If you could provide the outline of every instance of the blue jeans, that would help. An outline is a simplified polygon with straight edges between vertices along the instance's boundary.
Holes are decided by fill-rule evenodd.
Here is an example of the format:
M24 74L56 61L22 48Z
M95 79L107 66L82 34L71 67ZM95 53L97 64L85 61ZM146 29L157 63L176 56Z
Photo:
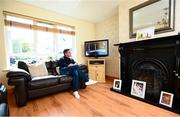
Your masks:
M73 65L75 66L61 68L60 71L61 75L71 75L73 78L73 91L78 91L79 78L81 78L86 82L90 81L89 80L89 79L84 72L81 71L79 66L77 65Z

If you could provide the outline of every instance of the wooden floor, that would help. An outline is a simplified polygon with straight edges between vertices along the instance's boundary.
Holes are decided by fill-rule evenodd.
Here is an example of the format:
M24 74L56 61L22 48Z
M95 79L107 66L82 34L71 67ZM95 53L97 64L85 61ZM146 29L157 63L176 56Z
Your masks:
M8 97L10 110L10 115L13 116L171 116L175 117L180 116L180 115L173 113L168 111L148 104L128 97L122 95L114 92L110 91L110 87L112 86L112 82L108 81L107 83L100 83L93 85L90 86L83 90L80 90L79 92L81 96L80 100L76 99L72 96L72 91L59 92L59 93L52 95L44 97L29 101L26 106L20 108L16 106L14 97L13 93L9 93Z

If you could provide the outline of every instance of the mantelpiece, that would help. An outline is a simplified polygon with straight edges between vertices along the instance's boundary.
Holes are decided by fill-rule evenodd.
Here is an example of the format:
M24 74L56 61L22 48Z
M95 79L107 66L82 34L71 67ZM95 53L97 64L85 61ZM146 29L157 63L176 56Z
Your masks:
M180 113L180 35L173 35L175 36L162 37L154 39L138 41L134 42L115 44L115 46L118 46L121 57L120 56L121 61L120 66L121 64L121 74L122 86L121 91L115 91L120 93L145 102L161 107L174 112ZM146 89L145 98L143 99L130 95L131 89L132 80L138 80L146 82ZM160 95L161 91L164 91L169 92L174 94L173 105L172 103L172 108L167 107L159 104Z

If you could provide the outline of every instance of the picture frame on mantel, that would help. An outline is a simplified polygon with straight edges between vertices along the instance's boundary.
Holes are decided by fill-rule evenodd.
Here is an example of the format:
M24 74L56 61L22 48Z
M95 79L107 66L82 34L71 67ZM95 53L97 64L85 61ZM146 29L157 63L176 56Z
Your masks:
M148 1L143 3L130 9L129 10L129 35L130 39L136 37L136 31L147 27L155 27L155 34L163 33L167 32L174 31L175 27L175 0L150 0Z
M136 35L136 40L149 39L154 38L154 33L155 27L147 27L149 28L140 29L142 30L137 30Z

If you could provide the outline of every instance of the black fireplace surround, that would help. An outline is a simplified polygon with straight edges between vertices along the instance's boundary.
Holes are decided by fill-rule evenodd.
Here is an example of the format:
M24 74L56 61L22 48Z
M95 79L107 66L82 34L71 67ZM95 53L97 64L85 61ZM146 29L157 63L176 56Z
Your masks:
M180 35L175 35L173 36L163 37L149 40L145 40L133 42L116 44L114 45L119 47L119 52L121 56L120 58L121 60L121 76L122 84L121 91L115 91L122 94L141 100L149 103L169 110L178 113L180 113ZM145 98L143 99L135 97L130 94L131 90L132 80L146 81L146 87ZM160 95L161 91L169 92L174 94L172 108L164 106L159 104Z

